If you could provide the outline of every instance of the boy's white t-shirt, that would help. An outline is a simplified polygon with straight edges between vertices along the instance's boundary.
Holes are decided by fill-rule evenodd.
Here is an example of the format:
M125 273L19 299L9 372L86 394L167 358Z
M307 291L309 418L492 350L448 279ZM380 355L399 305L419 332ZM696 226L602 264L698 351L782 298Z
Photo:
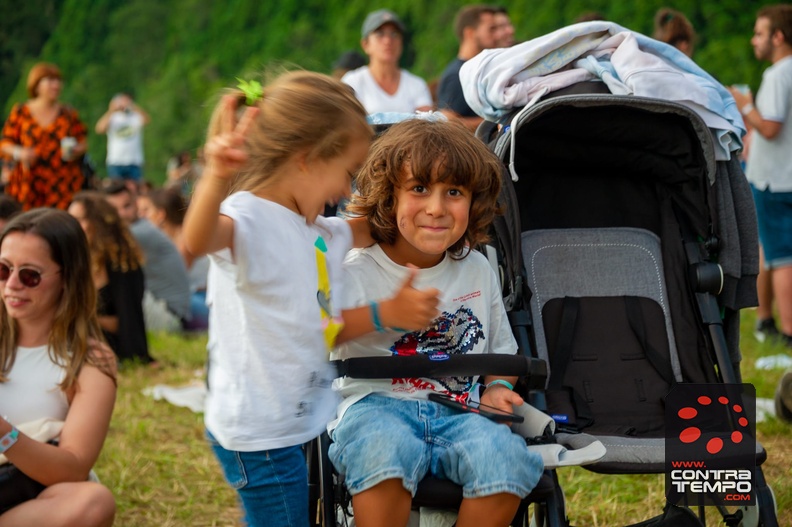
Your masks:
M372 333L337 347L332 354L333 359L374 356L412 355L438 351L453 354L487 353L514 354L517 348L503 303L497 278L490 264L482 254L474 251L462 260L455 260L447 255L439 264L431 268L420 270L412 286L418 289L433 287L440 291L439 317L431 327L423 331L407 332L390 329L382 333ZM338 308L344 309L367 305L372 301L388 299L396 293L408 274L408 269L392 261L377 244L368 248L350 252L344 264L344 286ZM344 377L335 381L334 388L343 398L337 410L338 419L329 424L328 429L332 431L348 407L373 392L397 398L410 399L425 399L430 392L460 395L470 389L471 378L369 379L353 379Z
M110 115L107 132L107 153L106 162L110 165L142 165L144 161L144 155L142 137L142 129L144 125L143 115L133 111L128 112L116 111Z
M276 203L259 198L248 192L237 192L222 202L220 212L234 220L234 255L227 249L211 254L207 298L210 307L208 391L205 418L206 427L225 449L240 451L259 451L302 444L318 436L332 417L338 402L330 387L336 371L329 365L325 331L328 321L321 316L320 302L325 302L318 283L322 277L317 259L316 241L321 237L327 248L325 255L331 293L338 295L342 262L351 245L351 229L343 219L318 217L314 225L308 225L303 217Z
M395 94L389 94L382 89L371 74L368 66L364 66L346 73L341 80L353 88L356 96L369 114L393 112L404 113L414 113L417 108L433 106L431 94L425 81L419 77L407 71L402 69L398 88Z

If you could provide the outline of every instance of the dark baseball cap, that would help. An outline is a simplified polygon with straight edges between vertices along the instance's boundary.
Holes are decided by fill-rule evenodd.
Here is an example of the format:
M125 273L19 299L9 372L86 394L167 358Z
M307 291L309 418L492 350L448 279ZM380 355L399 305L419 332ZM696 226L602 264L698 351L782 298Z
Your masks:
M367 15L362 27L362 38L366 38L370 33L376 30L383 25L387 23L392 23L398 28L401 33L405 33L405 27L403 23L395 13L387 9L381 9L372 12Z

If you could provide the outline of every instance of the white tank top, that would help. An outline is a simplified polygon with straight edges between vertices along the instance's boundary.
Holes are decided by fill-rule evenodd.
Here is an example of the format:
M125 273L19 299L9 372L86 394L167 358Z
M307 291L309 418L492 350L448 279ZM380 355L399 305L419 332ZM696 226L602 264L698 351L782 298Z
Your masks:
M11 424L16 425L46 417L58 420L65 420L69 405L65 394L58 385L64 379L65 369L52 362L48 354L48 345L33 348L17 347L16 358L8 377L8 381L0 384L0 414L5 415Z

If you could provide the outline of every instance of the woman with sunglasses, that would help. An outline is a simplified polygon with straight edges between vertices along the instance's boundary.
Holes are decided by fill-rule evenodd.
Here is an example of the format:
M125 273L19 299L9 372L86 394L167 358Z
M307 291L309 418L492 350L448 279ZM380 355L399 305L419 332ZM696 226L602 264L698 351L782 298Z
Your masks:
M96 293L91 277L91 265L85 236L78 222L65 212L53 209L36 209L12 218L0 235L0 417L0 526L111 526L115 512L115 500L107 488L89 480L89 474L99 454L108 430L116 394L116 366L114 354L103 342L96 316Z

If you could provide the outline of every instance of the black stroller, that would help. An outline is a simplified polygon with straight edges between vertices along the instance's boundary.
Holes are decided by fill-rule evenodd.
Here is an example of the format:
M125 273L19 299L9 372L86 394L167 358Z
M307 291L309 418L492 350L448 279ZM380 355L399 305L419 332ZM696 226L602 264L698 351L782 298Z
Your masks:
M584 448L593 435L607 447L605 457L585 468L604 474L665 474L666 398L675 387L686 384L727 385L740 383L739 309L755 305L758 250L755 214L749 188L736 158L716 160L716 145L708 124L689 107L655 98L613 94L604 82L575 83L480 126L477 133L508 167L501 201L507 213L494 223L491 251L500 271L504 301L521 350L547 367L546 383L537 369L526 387L532 404L554 416L557 428L551 439L572 448ZM762 475L765 450L757 443L751 466L756 504L731 510L719 505L719 517L729 526L777 526L775 500ZM564 495L553 470L549 470L513 525L569 526ZM344 490L330 470L322 470L317 480L317 496L325 510L325 524L331 525L344 501ZM666 504L663 513L640 526L701 526L707 521L702 507L696 515L684 502L679 506ZM603 21L585 28L602 43L621 27ZM468 102L485 90L480 83L463 84ZM451 507L455 505L434 493L426 503Z
M504 118L500 127L486 122L477 132L510 168L505 200L517 214L498 219L496 238L504 282L504 297L513 312L529 312L527 327L535 354L550 365L546 390L547 410L565 431L591 433L606 445L607 455L586 469L605 474L665 473L665 396L679 383L740 383L739 309L755 305L755 275L758 270L755 216L750 192L737 160L715 161L711 133L699 116L685 106L656 99L612 95L602 82L583 82L549 94L534 105ZM774 499L760 468L767 454L757 442L754 476L757 505L732 511L718 507L725 525L777 525ZM650 525L701 525L706 521L702 507L697 518L687 509L670 507Z

